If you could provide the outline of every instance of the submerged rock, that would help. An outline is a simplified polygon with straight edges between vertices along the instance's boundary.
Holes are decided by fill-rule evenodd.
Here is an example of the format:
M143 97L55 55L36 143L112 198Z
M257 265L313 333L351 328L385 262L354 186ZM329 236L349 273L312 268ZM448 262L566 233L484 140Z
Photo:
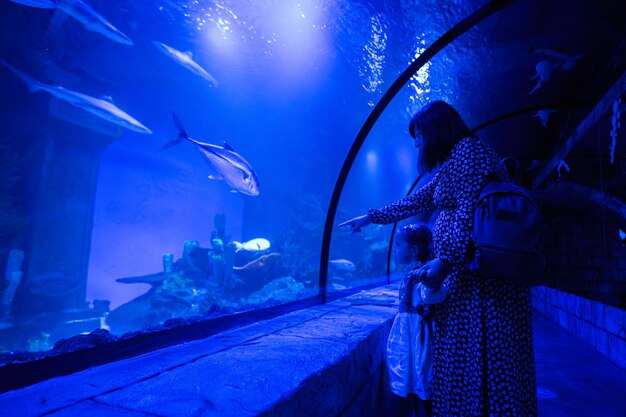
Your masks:
M301 298L306 291L306 287L302 283L297 281L291 276L286 276L271 281L259 290L251 294L247 299L247 304L262 304L267 301L272 300L279 302L289 302Z
M105 329L97 329L86 335L77 335L66 339L62 339L56 342L53 349L55 353L69 352L81 349L100 345L110 343L115 341L119 338Z

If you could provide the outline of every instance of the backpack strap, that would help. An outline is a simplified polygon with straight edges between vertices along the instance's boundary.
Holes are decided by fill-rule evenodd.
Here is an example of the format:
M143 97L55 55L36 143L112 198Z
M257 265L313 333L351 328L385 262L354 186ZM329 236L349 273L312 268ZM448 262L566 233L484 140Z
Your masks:
M519 185L521 183L522 169L521 164L517 158L511 157L506 157L501 160L497 166L496 170L495 179L501 181L507 181L509 180L514 183ZM498 178L498 171L507 173L508 178Z

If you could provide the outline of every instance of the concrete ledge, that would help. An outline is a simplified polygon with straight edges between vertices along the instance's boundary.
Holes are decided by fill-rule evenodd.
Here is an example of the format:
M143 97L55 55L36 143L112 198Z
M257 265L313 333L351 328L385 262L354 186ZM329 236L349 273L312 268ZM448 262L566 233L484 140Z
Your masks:
M165 349L130 359L94 368L68 376L51 379L29 387L0 395L0 414L10 416L36 416L43 415L66 416L82 415L99 416L261 416L321 416L376 415L375 407L380 405L381 381L386 341L393 317L397 311L397 288L393 285L362 292L334 302L295 312L270 320L220 333L209 338Z

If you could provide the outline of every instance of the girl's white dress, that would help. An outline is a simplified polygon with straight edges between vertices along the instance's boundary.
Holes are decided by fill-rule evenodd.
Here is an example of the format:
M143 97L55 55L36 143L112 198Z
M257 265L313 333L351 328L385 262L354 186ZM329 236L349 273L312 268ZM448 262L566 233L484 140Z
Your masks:
M421 282L411 285L410 278L406 277L400 285L400 310L394 320L388 339L386 352L387 374L387 383L391 391L399 396L406 397L410 392L425 400L430 398L430 383L432 376L433 341L435 328L434 323L428 312L428 305L442 303L445 299L449 290L443 284L437 292L425 286ZM409 298L408 294L413 294Z

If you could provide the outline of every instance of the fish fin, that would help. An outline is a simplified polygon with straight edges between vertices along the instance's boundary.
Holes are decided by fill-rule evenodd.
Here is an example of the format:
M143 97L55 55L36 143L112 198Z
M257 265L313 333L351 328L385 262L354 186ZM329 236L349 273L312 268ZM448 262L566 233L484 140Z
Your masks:
M233 189L232 190L231 188L230 193L234 193L234 194L239 192Z
M224 149L231 151L231 152L235 152L235 151L226 141L222 142L224 143Z
M221 175L217 174L212 174L207 176L209 177L207 178L214 180L223 180L223 177Z
M619 229L619 235L621 240L626 240L626 232L625 232L621 229Z
M104 95L100 98L103 100L113 104L113 100L112 96L108 95Z
M532 94L540 88L542 84L541 80L539 80L535 86L529 93L528 95L530 95Z
M172 140L167 143L161 147L161 151L168 149L173 146L179 143L184 139L188 139L188 135L183 126L180 120L174 111L172 111L172 116L176 127L178 131L177 136Z
M193 59L193 53L190 51L186 51L182 53L186 55L188 56L188 57Z
M0 59L0 63L6 67L10 70L21 79L25 82L30 91L34 92L38 90L42 89L42 83L38 81L34 78L19 70L9 64L5 60Z
M56 8L57 6L55 2L51 0L50 0L46 2L37 2L29 3L31 2L23 3L26 5L30 7L48 9ZM17 2L20 3L22 2Z

